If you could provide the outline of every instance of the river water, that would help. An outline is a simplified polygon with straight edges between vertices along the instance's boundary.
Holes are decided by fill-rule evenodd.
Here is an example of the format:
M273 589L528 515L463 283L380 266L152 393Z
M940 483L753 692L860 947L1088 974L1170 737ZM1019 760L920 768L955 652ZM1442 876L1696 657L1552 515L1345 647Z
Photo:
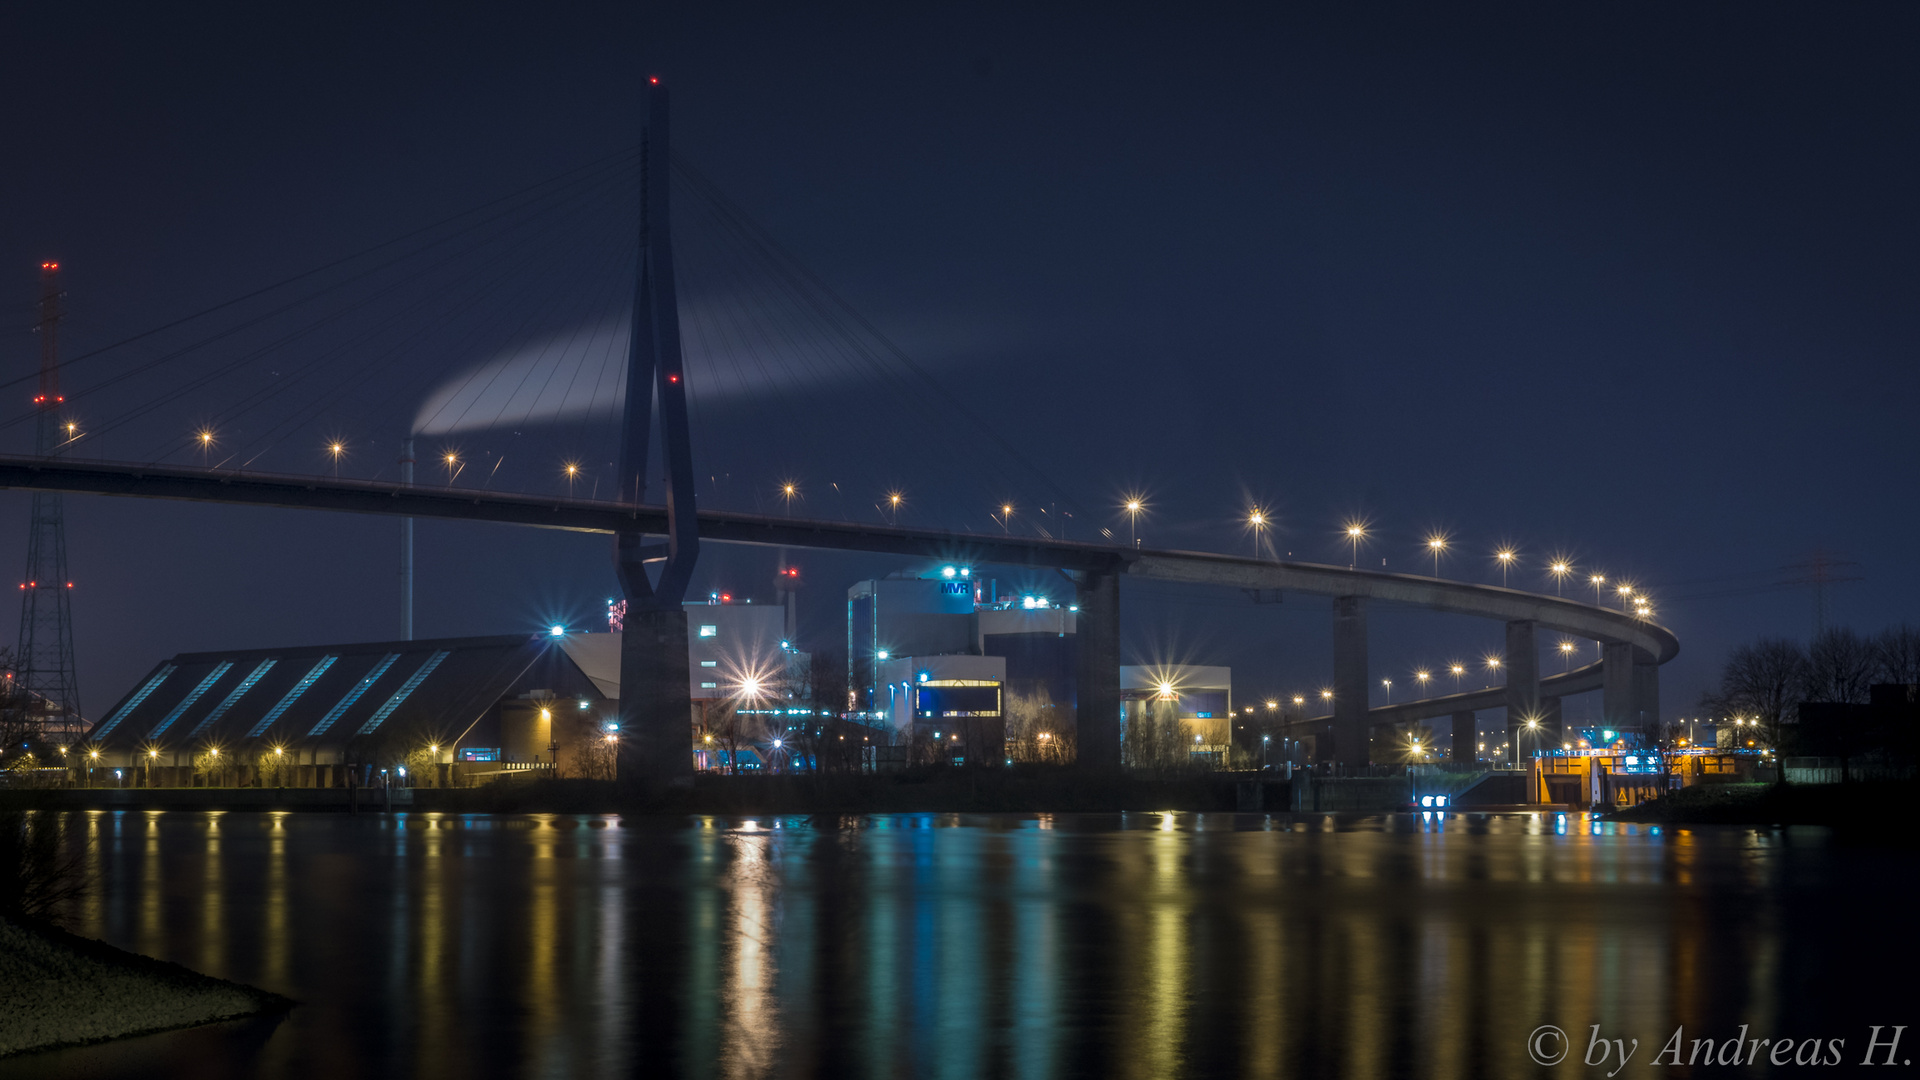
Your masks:
M87 840L97 888L70 913L74 931L300 1000L290 1015L30 1057L0 1066L7 1075L252 1077L949 1076L1231 1076L1473 1077L1587 1072L1575 1060L1548 1071L1529 1059L1555 1045L1529 1038L1546 1024L1568 1031L1574 1059L1593 1052L1592 1033L1637 1040L1636 1073L1678 1026L1694 1037L1844 1038L1851 1065L1874 1024L1913 1024L1912 997L1869 973L1914 971L1909 922L1917 876L1912 849L1810 829L1661 828L1596 823L1578 815L1324 818L1206 814L696 818L124 812L71 813L73 835Z

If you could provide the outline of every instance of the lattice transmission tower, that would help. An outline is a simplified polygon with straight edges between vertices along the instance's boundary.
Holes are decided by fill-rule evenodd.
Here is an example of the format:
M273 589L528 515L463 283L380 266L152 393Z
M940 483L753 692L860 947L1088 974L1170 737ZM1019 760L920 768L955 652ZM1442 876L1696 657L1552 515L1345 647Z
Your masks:
M30 709L45 736L66 741L83 733L72 639L71 588L66 553L62 494L36 491L32 496L26 572L21 581L22 603L15 671L19 689L26 692ZM64 399L59 387L58 323L62 315L57 262L41 264L41 289L36 330L40 335L40 370L36 398L36 455L52 457L70 440L72 429L63 422Z

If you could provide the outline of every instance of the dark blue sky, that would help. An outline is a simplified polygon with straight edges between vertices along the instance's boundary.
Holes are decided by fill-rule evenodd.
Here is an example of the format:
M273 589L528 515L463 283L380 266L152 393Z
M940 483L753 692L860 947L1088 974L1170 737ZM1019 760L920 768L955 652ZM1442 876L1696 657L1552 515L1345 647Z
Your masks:
M12 293L5 363L31 371L34 267L49 257L68 267L71 352L102 345L633 144L648 73L674 86L678 147L736 202L954 390L952 411L985 415L1085 507L1109 513L1122 489L1150 492L1149 543L1238 550L1250 499L1278 514L1280 551L1345 562L1338 526L1355 514L1374 523L1369 564L1419 571L1421 537L1438 526L1457 538L1449 574L1498 581L1489 552L1511 541L1534 568L1551 553L1649 585L1684 648L1663 683L1669 716L1690 706L1730 644L1757 634L1807 634L1813 605L1805 590L1743 592L1820 548L1858 564L1832 597L1834 619L1868 630L1915 613L1913 412L1917 389L1916 14L1909 5L1508 7L1340 6L1317 12L1007 5L836 7L708 4L502 7L35 5L0 16L13 146L0 181L0 297ZM388 521L73 498L69 508L83 691L102 710L156 659L180 650L392 636L395 526ZM604 540L428 523L421 531L420 627L425 634L492 633L592 615L613 586ZM747 489L771 487L809 432L877 430L870 448L841 439L809 460L803 482L899 483L929 521L996 528L880 422L935 405L830 392L774 403L780 432L710 413L695 450ZM1241 693L1318 686L1326 679L1328 614L1311 600L1256 610L1238 595L1134 590L1127 627L1134 654L1233 664ZM1409 612L1378 616L1374 660L1385 676L1498 647L1498 629ZM808 632L838 636L839 590L882 564L809 555ZM714 551L704 564L716 585L753 589L769 578L773 554ZM0 495L0 566L24 564L25 496ZM981 482L1026 505L1051 496L981 452ZM975 467L965 426L930 418L944 466Z

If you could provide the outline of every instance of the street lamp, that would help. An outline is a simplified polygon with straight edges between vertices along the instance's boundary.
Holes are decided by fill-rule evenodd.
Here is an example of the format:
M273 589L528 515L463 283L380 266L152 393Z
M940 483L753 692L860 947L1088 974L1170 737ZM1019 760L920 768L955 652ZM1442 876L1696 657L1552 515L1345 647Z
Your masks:
M1464 665L1456 662L1450 665L1449 669L1451 674L1454 678L1456 685L1456 692L1458 692L1460 685L1460 681L1463 676L1466 669Z
M1357 570L1358 544L1366 537L1366 531L1364 523L1356 521L1350 521L1344 529L1352 547L1352 558L1350 564L1350 570Z
M1495 552L1495 558L1500 562L1502 570L1502 581L1503 587L1507 587L1509 571L1516 556L1517 552L1510 548L1503 548Z
M1562 640L1557 647L1563 658L1563 674L1570 669L1570 661L1576 647L1572 640Z
M447 468L448 474L448 486L451 487L455 474L458 461L457 453L453 451L448 451L443 456L443 461Z
M1003 526L1003 533L1010 534L1010 520L1014 507L1010 504L1003 504L1000 508L1000 521Z
M1391 705L1392 701L1391 695L1392 681L1390 678L1383 678L1382 683L1385 690L1386 698L1386 704Z
M1448 544L1448 540L1444 535L1434 534L1427 539L1426 545L1433 559L1434 567L1434 576L1438 578L1440 570L1440 559Z
M336 440L330 443L327 449L332 458L334 477L338 479L340 460L344 453L344 444Z
M898 510L903 501L903 494L898 491L890 491L887 496L892 524L897 525Z
M1426 694L1427 688L1427 684L1431 676L1429 671L1424 670L1420 670L1415 672L1415 676L1420 688L1420 693L1423 698Z
M1253 547L1254 558L1258 559L1261 536L1268 521L1267 515L1261 508L1255 507L1250 510L1248 520L1254 536Z
M1124 503L1124 508L1129 517L1130 545L1137 547L1139 543L1137 535L1137 518L1144 508L1144 500L1137 496L1129 496Z
M1502 659L1498 656L1489 654L1484 660L1488 669L1490 680L1502 665ZM1491 686L1491 680L1488 685Z
M1549 566L1549 572L1554 576L1557 596L1561 595L1565 578L1571 573L1572 567L1564 560L1557 560Z
M1321 694L1321 698L1326 701L1331 701L1334 695L1332 689L1322 689Z
M203 467L208 466L210 459L210 449L215 440L214 433L209 429L202 429L197 433L196 438L203 452Z
M786 512L790 515L792 501L798 496L797 485L791 481L782 483L781 492Z
M574 486L581 468L577 462L567 461L564 465L564 472L567 479L570 499L574 494Z

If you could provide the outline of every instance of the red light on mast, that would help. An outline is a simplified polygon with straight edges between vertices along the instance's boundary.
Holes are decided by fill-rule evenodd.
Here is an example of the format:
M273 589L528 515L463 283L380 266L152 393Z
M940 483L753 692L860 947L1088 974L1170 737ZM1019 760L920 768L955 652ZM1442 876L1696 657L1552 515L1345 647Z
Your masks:
M659 83L659 77L650 77L650 84L655 85Z

